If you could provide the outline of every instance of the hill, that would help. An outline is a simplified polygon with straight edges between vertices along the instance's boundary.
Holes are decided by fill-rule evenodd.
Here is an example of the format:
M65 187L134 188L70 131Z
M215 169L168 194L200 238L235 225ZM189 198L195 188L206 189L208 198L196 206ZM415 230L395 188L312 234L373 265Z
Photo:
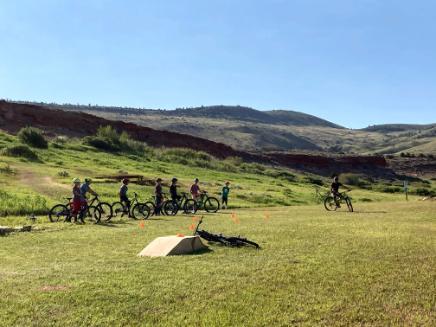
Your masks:
M70 111L78 111L93 114L110 120L128 122L159 130L171 131L194 136L228 145L237 150L255 152L278 151L303 151L342 154L398 154L405 152L431 154L436 154L436 124L420 125L394 124L371 126L367 128L358 130L348 129L319 118L299 112L281 110L261 111L246 107L236 106L217 106L168 110L160 110L63 104L41 103L39 106Z

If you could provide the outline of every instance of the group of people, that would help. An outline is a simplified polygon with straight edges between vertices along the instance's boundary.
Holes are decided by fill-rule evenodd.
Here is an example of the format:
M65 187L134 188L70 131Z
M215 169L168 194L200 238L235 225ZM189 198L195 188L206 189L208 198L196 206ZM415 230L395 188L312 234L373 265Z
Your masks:
M97 196L99 195L91 188L92 179L88 178L85 178L83 184L79 178L75 178L73 181L73 188L72 192L73 196L72 201L72 209L73 217L77 217L83 208L86 208L87 202L87 193ZM164 200L164 194L162 184L163 180L157 177L154 191L155 195L156 216L160 214ZM131 181L127 178L123 178L119 193L119 199L130 213L130 206L131 202L128 197L128 186ZM341 196L339 192L339 187L344 187L350 190L350 189L341 184L337 175L334 175L331 187L331 192L338 207L339 205L339 200ZM178 178L172 178L170 188L169 188L171 200L177 202L183 197L178 192ZM221 201L222 209L227 209L230 190L230 182L227 181L222 189L221 196ZM199 183L199 179L195 178L194 182L190 188L190 193L193 200L198 201L202 193Z
M88 178L85 178L83 184L79 178L75 178L73 181L73 188L72 192L73 196L72 201L72 213L75 218L87 204L87 193L97 196L99 195L91 188L92 179ZM160 214L164 200L164 193L162 184L163 180L157 177L154 191L155 195L156 216ZM128 186L131 181L127 178L123 178L119 192L119 197L120 201L126 208L129 213L131 202L128 196ZM181 198L181 196L178 192L178 180L175 176L171 181L170 189L170 196L172 201L178 202ZM202 193L199 183L199 179L197 177L189 190L193 200L198 201ZM228 203L228 198L230 191L230 182L227 181L222 189L221 196L222 209L227 209Z

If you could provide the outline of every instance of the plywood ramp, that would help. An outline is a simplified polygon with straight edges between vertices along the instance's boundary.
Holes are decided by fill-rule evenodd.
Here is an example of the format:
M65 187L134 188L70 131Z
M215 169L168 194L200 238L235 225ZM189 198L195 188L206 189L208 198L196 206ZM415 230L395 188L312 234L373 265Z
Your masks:
M191 254L202 250L206 250L208 248L201 241L200 236L166 236L164 237L159 237L155 239L137 255L139 256L158 257L163 256L176 255Z

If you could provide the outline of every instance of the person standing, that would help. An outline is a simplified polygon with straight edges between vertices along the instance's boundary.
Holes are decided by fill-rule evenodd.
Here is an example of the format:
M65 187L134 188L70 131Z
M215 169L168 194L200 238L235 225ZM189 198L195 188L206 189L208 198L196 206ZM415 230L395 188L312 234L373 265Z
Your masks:
M228 196L230 191L229 184L230 186L230 182L227 181L225 184L225 185L222 190L222 209L227 209L228 203Z
M129 179L125 178L122 181L122 183L119 191L119 195L120 201L123 205L125 209L126 212L128 212L128 216L130 217L130 208L131 202L129 199L127 194L128 190Z
M177 182L178 180L175 176L172 180L172 183L170 187L170 195L173 202L174 203L176 204L180 199L180 195L178 195L177 188Z
M194 181L194 183L191 187L190 192L192 197L196 202L201 195L201 191L199 185L199 180L197 177Z
M155 215L158 216L159 216L161 212L163 201L163 197L162 180L163 179L159 178L156 180L155 191Z

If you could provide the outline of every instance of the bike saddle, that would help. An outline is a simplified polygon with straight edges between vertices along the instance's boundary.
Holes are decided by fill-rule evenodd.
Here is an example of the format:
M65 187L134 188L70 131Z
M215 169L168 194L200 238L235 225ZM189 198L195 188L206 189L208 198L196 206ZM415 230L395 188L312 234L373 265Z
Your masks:
M73 199L72 197L67 197L63 199L69 200L69 201Z

